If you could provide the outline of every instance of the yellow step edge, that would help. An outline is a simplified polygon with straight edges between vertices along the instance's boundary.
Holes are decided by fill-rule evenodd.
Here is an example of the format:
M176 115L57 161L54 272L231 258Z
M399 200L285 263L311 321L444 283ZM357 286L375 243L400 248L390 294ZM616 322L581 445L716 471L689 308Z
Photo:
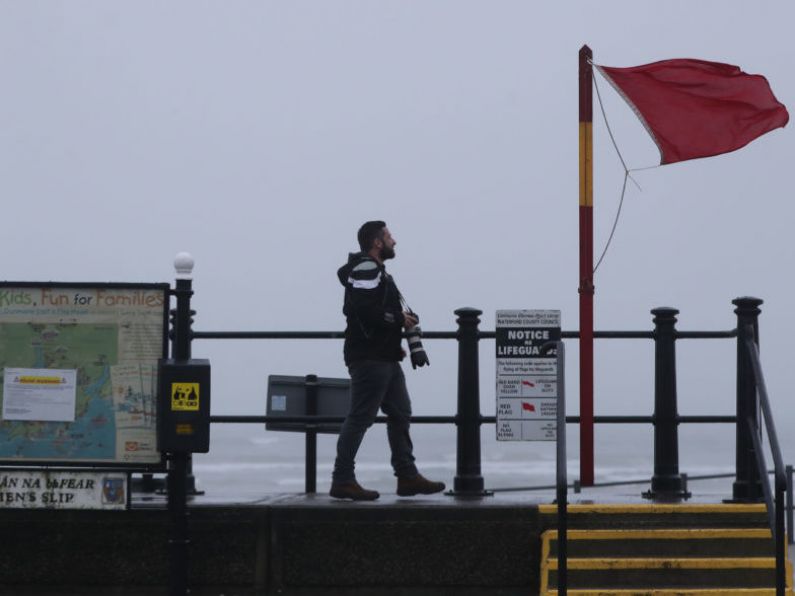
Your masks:
M547 531L542 534L541 562L540 573L540 594L545 594L548 587L548 581L550 558L550 543L551 541Z
M765 504L741 504L737 503L719 504L688 504L684 503L668 504L657 503L641 504L591 504L575 503L567 505L567 512L571 514L590 513L618 514L635 513L652 513L656 514L671 513L765 513ZM538 506L540 514L556 514L558 509L557 504L542 504Z
M568 589L567 594L575 596L690 596L775 596L777 591L773 588L758 588L708 589L702 588L686 589L650 589L646 590L632 589ZM546 596L557 596L557 589L551 589L541 593ZM793 596L792 589L787 589L784 593L788 596Z
M713 528L711 529L651 529L637 530L633 529L613 530L596 529L590 530L568 530L567 535L567 540L581 540L585 539L604 540L619 538L629 540L654 539L694 539L711 539L752 538L773 539L770 531L764 528L728 529ZM550 549L550 541L557 540L558 532L555 528L542 532L542 559L548 556ZM785 547L788 554L789 548L788 542Z
M774 557L700 558L653 557L655 558L568 558L567 565L569 570L631 569L700 569L704 570L713 569L775 569L776 562ZM557 570L558 564L557 558L553 558L549 560L548 570ZM791 565L787 561L788 573Z
M739 538L772 539L772 534L769 529L763 528L689 528L667 529L628 529L571 529L567 531L567 540L574 540L590 539L595 540L606 540L619 538L629 540L656 539L724 539ZM556 540L558 535L558 529L549 529L544 532L542 536L547 535L552 540Z

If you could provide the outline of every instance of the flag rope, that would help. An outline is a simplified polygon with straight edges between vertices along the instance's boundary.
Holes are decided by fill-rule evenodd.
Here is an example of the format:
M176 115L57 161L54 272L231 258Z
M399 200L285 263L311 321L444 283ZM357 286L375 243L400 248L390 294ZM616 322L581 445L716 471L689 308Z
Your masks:
M593 270L594 274L602 262L613 239L620 216L626 192L627 182L630 179L642 193L642 189L638 182L631 176L630 172L660 167L659 165L643 168L637 168L629 169L620 151L611 129L601 97L595 75L592 74L593 81L599 105L609 136L623 168L625 173L619 203L610 234L603 250Z
M625 174L619 204L613 224L610 234L603 250L593 270L594 274L604 258L609 247L615 232L620 215L624 200L627 183L629 177L629 173L625 168Z

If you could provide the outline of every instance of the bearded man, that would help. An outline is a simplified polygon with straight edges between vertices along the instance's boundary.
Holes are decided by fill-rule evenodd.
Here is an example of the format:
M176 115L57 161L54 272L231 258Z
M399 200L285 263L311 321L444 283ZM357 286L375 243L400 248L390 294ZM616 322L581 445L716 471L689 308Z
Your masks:
M387 432L391 455L391 462L397 481L397 496L440 493L445 487L444 483L431 481L420 475L414 463L413 446L409 433L411 405L401 364L406 352L401 347L402 331L418 324L417 316L403 306L400 293L393 279L386 271L384 262L395 257L396 243L384 221L367 221L358 231L359 252L349 254L348 263L338 270L338 278L346 290L343 310L347 323L345 334L344 358L351 377L351 406L338 438L330 495L337 499L374 500L380 496L377 491L366 489L359 485L354 472L356 455L366 431L373 423L380 407L387 416ZM429 364L423 351L418 365Z

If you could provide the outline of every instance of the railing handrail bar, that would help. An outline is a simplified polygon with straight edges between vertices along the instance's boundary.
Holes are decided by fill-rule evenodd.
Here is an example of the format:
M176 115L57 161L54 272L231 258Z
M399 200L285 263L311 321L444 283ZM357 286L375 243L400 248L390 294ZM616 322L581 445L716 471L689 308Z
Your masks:
M767 482L768 471L766 465L762 449L761 440L752 419L749 417L746 421L751 437L755 452L755 456L758 468L758 472L760 479L764 478L766 480L760 483L763 491L769 523L774 541L777 534L775 521L773 497L769 482Z
M784 471L784 466L773 418L769 403L769 398L759 356L758 348L755 342L746 336L745 345L749 352L751 362L754 374L755 382L764 419L774 463L776 482L786 486L786 479Z
M786 590L785 546L783 506L784 508L784 492L787 483L781 454L771 410L757 345L755 341L755 331L753 325L746 325L742 330L744 337L744 344L753 370L755 391L762 411L774 464L775 504L767 477L767 472L758 425L750 415L747 422L754 447L760 481L764 473L765 482L761 482L775 547L776 569L776 594L783 596Z
M786 592L786 581L784 521L783 510L784 505L783 498L783 488L777 480L779 474L775 473L775 503L767 477L768 473L765 464L761 441L757 428L752 418L748 416L746 420L754 448L760 479L764 474L765 480L761 484L765 500L769 524L774 542L776 563L776 590L777 596L783 596Z
M337 415L294 415L290 416L268 415L210 415L210 423L229 423L233 424L264 423L291 423L324 424L344 423L345 416ZM456 416L442 415L433 415L417 416L411 415L410 424L454 424L458 421ZM386 423L389 418L385 416L376 416L375 423Z
M222 415L210 415L210 423L267 423L271 422L298 423L343 423L345 416L318 415L307 415L283 416L234 414ZM607 424L646 424L654 422L654 417L647 415L630 416L612 415L598 415L594 417L594 423ZM736 415L696 415L694 416L678 416L676 420L680 423L736 423ZM410 419L410 423L423 424L452 424L458 422L455 415L413 415ZM496 416L481 416L479 420L482 424L491 424L496 423ZM578 424L581 416L575 415L570 415L565 418L567 424ZM386 423L387 416L379 416L375 418L375 423Z
M212 339L344 339L344 331L199 331L193 330L190 335L193 340ZM675 339L728 339L737 337L737 329L721 331L675 331ZM594 331L594 338L601 339L654 339L654 331L607 331ZM458 335L456 331L423 331L422 339L456 339ZM496 331L487 331L479 330L477 339L496 339ZM562 331L562 338L571 339L579 339L579 331Z

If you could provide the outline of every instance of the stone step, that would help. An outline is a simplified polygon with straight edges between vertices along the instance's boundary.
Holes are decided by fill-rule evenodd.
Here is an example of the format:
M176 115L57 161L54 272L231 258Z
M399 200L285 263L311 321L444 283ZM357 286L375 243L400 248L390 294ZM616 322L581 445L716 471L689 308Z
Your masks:
M567 594L571 596L776 596L776 590L772 588L745 588L729 589L725 588L715 589L659 589L645 590L623 589L606 590L602 589L567 589ZM542 596L557 596L558 592L556 589L549 589ZM793 590L788 588L785 592L786 596L793 596Z
M567 540L568 567L567 584L571 594L600 594L680 595L693 593L708 596L723 594L775 594L775 550L763 504L690 504L682 503L604 504L577 503L569 506ZM540 582L541 594L554 593L557 585L557 505L543 505L539 508L542 523L547 529L542 533ZM792 589L792 567L788 560L786 569L788 594Z
M764 504L739 504L731 503L709 504L689 504L685 503L667 504L659 503L637 504L599 504L578 503L567 506L568 524L570 529L673 528L768 528L768 520ZM547 528L557 527L557 506L553 504L543 504L538 506L542 524Z
M732 528L689 528L685 529L654 529L632 530L623 529L597 530L570 530L567 534L567 554L571 558L605 557L775 557L775 549L769 529L757 528L736 529ZM542 557L558 557L558 530L548 530L542 536Z
M775 585L775 559L767 557L725 558L594 558L584 559L572 558L568 560L568 587L573 589L582 588L607 590L616 589L630 589L639 590L641 594L653 589L683 589L704 588L725 590L740 588L769 588ZM557 587L557 559L549 559L547 571L542 571L541 593L545 593L547 589ZM791 567L788 562L787 576L791 578ZM548 583L544 584L544 578L548 578Z

